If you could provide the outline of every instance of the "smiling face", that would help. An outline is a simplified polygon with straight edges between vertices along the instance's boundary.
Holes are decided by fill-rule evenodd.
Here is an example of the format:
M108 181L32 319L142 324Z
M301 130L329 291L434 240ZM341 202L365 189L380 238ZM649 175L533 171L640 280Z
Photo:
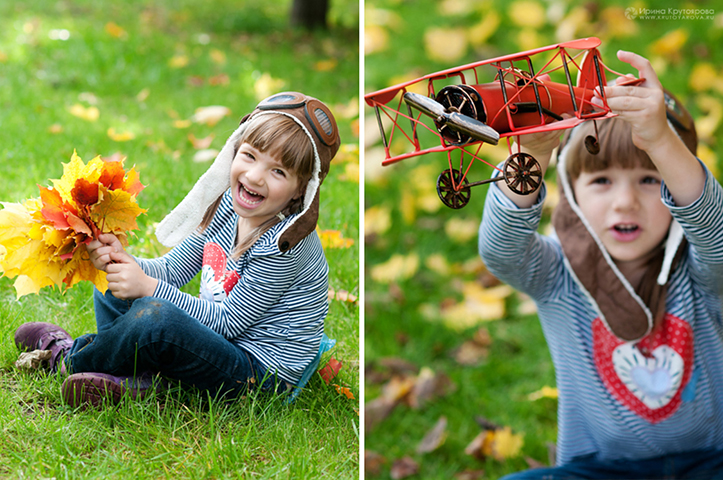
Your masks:
M661 244L668 232L672 217L666 206L662 203L660 195L661 176L657 171L641 167L629 168L612 167L595 172L582 172L572 183L576 200L588 222L618 266L637 266L648 260Z
M274 155L259 150L247 143L242 143L239 147L231 167L230 176L231 191L233 195L233 206L236 213L248 221L250 227L256 228L279 213L288 205L291 200L301 196L299 179L295 172L283 165Z

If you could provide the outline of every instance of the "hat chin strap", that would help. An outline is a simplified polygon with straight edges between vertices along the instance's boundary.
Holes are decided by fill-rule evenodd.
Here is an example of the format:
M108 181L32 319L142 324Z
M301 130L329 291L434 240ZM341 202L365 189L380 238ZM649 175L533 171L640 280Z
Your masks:
M307 212L321 183L321 163L316 143L312 135L301 121L292 115L282 111L260 111L239 126L231 135L212 165L199 179L187 195L159 224L156 228L156 235L159 241L166 247L172 247L178 245L198 228L206 211L230 186L230 169L235 156L235 144L250 124L262 116L269 114L280 114L293 119L301 128L310 139L314 152L314 168L305 192L302 212L294 218L283 228L282 233Z

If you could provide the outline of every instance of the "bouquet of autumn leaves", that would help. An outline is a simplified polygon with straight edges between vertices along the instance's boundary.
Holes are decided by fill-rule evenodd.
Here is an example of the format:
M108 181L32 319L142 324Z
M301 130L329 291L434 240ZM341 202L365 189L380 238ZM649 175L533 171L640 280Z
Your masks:
M138 215L145 212L136 202L136 196L145 187L140 182L138 172L133 168L126 172L123 167L123 161L105 161L98 156L87 164L74 152L69 164L64 164L64 172L60 180L51 180L53 187L39 187L40 197L17 203L0 202L4 208L0 212L0 276L17 277L14 283L18 298L31 293L38 293L42 287L53 285L64 291L82 280L89 280L101 291L107 290L106 273L96 269L90 261L86 246L101 233L114 233L123 244L127 244L127 232L138 228L136 221Z

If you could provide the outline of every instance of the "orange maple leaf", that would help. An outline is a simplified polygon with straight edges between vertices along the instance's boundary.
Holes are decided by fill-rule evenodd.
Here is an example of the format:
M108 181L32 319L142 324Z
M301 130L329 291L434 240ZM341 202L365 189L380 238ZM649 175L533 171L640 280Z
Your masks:
M119 189L123 189L124 183L125 172L121 161L104 162L102 173L98 181L107 188L111 190Z

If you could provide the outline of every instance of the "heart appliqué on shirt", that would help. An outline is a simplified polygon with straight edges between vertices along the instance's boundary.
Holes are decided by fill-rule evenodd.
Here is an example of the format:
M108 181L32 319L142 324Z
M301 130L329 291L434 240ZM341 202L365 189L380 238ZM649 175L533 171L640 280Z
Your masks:
M201 280L200 297L206 300L219 302L224 300L239 280L239 276L235 270L226 270L227 256L221 247L217 244L210 242L204 245L203 266Z
M621 403L634 412L652 423L660 422L674 413L680 405L682 391L690 379L693 361L693 334L689 323L667 313L661 326L654 332L638 342L623 342L613 335L598 317L593 323L593 333L594 355L597 370L606 387Z

